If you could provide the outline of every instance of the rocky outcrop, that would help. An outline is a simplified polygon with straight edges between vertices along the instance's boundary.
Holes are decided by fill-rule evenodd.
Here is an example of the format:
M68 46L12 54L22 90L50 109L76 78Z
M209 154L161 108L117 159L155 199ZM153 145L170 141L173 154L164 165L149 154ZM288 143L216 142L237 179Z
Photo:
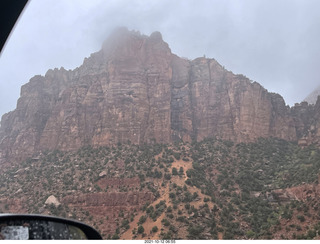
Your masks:
M154 199L153 193L149 192L115 192L111 193L91 193L79 195L66 196L63 200L63 203L72 206L111 206L141 206L148 202L152 202Z
M320 97L314 105L306 103L308 102L303 102L299 104L295 104L295 106L291 108L290 113L293 118L294 118L295 122L297 136L299 140L299 144L303 146L313 143L320 145Z
M44 150L75 150L85 145L100 146L130 141L136 144L155 142L168 143L178 140L200 140L206 137L218 137L239 142L252 141L259 137L277 137L288 140L297 140L308 135L309 130L313 133L308 140L314 141L314 136L318 134L319 104L306 109L304 103L295 109L290 109L279 94L270 93L260 85L241 75L236 75L225 69L215 59L198 58L192 61L180 58L173 54L158 31L148 37L121 27L113 33L103 44L101 50L85 59L83 65L72 71L61 69L50 70L43 76L35 76L27 84L22 87L16 110L6 114L2 117L0 131L0 162L19 161Z
M250 192L252 196L256 197L260 197L270 202L285 203L296 200L299 201L305 201L305 200L310 198L315 199L319 199L320 193L320 186L317 181L316 183L310 184L303 183L302 185L281 189L276 189L269 192L264 193L260 192Z
M104 189L107 187L113 187L117 188L124 187L139 187L140 185L140 180L138 177L128 178L109 178L103 177L97 181L97 185L102 189Z
M57 207L62 204L58 201L58 200L54 195L50 195L45 202L45 205L55 205L53 206Z

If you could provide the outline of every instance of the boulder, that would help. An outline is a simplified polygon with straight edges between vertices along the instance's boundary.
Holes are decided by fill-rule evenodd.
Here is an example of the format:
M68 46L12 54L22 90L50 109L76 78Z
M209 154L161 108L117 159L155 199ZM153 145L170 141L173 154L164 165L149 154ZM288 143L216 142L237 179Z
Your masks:
M57 207L62 204L58 201L58 200L54 195L50 195L52 196L49 196L45 202L45 205L49 205L53 204L56 208Z

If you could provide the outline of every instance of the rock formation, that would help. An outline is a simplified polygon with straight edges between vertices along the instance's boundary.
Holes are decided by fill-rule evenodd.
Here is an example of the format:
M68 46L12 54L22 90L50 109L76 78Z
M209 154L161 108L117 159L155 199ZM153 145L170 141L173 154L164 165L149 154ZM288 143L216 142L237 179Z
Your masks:
M153 194L150 192L137 192L123 193L116 192L112 193L96 193L86 194L74 196L68 196L63 199L64 204L69 204L73 206L83 206L81 205L88 206L140 206L148 202L153 201Z
M51 204L55 206L56 207L57 207L62 204L58 201L58 200L54 195L50 195L45 202L46 205L51 205Z
M0 131L0 162L19 161L45 150L75 150L85 145L100 146L129 141L136 144L156 142L161 143L168 143L178 140L200 140L206 137L215 137L241 142L251 141L261 137L276 137L294 141L307 136L309 141L314 141L315 135L319 136L319 104L312 106L303 104L290 109L279 94L270 93L259 84L251 81L243 75L236 75L225 69L214 59L200 58L190 61L172 54L168 44L164 42L159 32L152 33L149 37L120 27L102 44L102 49L84 60L83 65L73 70L58 69L50 70L43 76L35 76L21 88L21 94L15 110L6 114L2 117Z

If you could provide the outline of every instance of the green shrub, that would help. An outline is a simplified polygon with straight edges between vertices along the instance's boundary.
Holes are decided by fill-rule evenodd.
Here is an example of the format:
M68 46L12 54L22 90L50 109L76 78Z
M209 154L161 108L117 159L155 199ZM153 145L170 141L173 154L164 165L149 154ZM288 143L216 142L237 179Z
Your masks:
M143 215L142 215L139 220L138 223L140 225L144 223L146 221L147 217Z
M158 231L158 227L156 226L155 225L152 229L152 233L153 231L154 233Z
M297 218L300 222L304 222L305 221L305 217L301 215L298 215Z
M161 221L164 226L169 226L170 224L169 220L165 218L163 219L161 220L163 221Z
M172 175L178 175L178 171L177 168L173 167L172 170Z
M138 233L140 234L144 232L144 228L141 224L138 228Z

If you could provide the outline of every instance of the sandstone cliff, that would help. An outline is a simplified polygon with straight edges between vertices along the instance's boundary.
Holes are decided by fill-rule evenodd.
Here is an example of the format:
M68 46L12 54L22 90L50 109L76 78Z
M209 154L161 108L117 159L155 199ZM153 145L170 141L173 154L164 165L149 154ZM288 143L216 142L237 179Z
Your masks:
M297 140L306 135L312 142L315 135L319 136L319 103L306 109L301 105L293 109L287 107L281 95L270 93L260 85L241 75L236 75L225 69L215 59L198 58L192 61L180 58L173 54L159 32L154 32L149 37L120 27L102 44L102 49L84 60L83 65L70 72L63 68L50 70L43 76L35 76L21 88L21 95L14 111L6 114L2 117L0 131L0 162L18 161L44 150L74 150L86 145L100 146L129 141L137 144L154 142L168 143L178 140L200 140L206 137L217 137L237 142L250 141L260 137L277 137L287 140Z

